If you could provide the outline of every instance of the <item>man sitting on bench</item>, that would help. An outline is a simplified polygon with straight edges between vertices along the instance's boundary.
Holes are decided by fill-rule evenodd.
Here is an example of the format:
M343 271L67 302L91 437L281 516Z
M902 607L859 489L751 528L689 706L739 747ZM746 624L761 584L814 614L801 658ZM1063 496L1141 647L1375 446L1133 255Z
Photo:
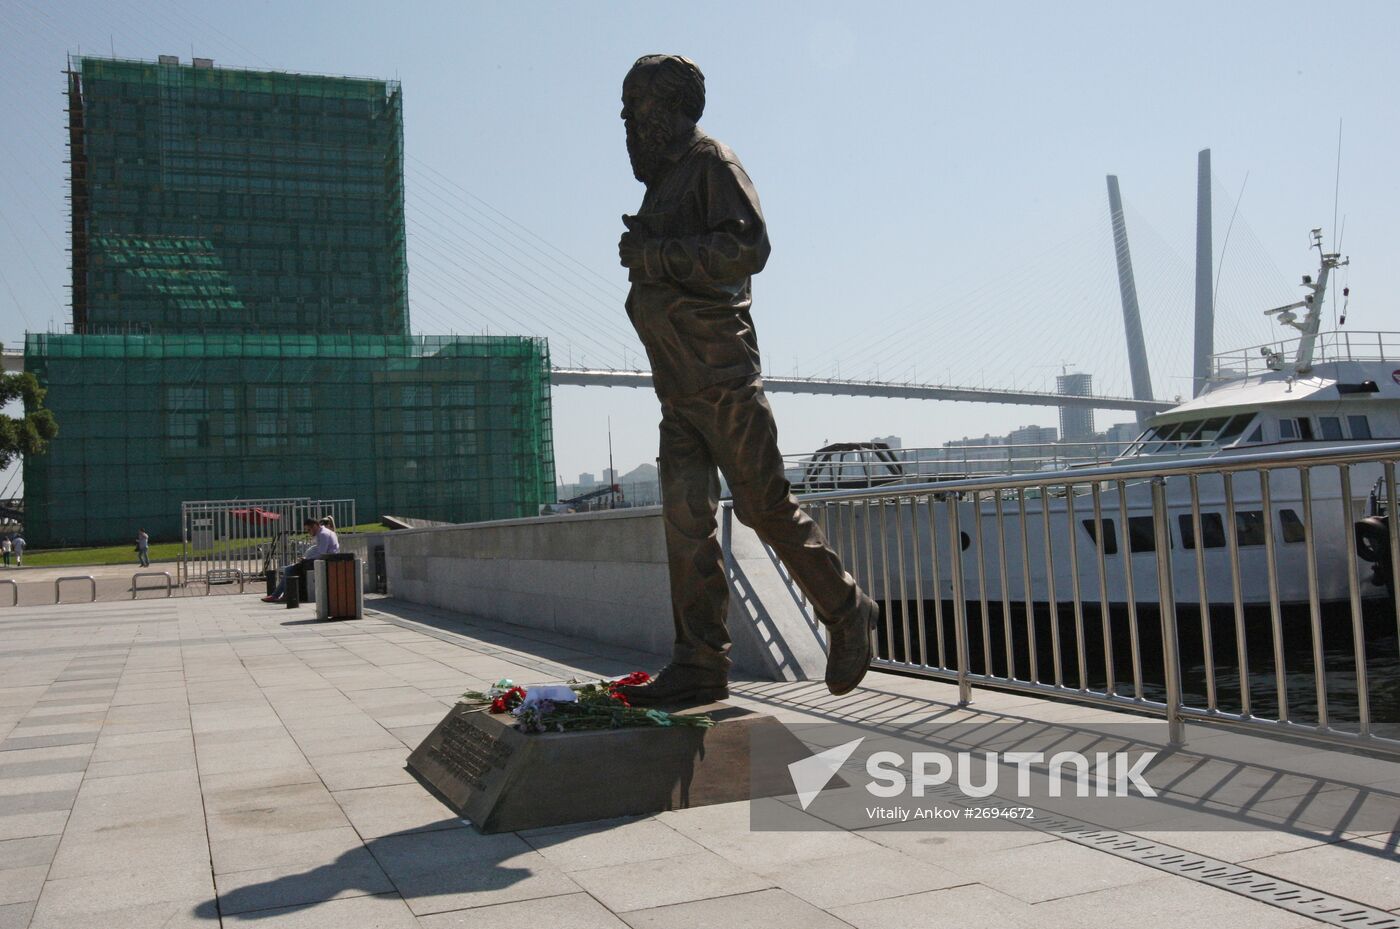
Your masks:
M312 539L312 545L301 560L282 568L280 581L272 595L262 598L266 602L281 602L288 584L294 576L297 584L310 568L315 560L339 552L338 535L313 517L307 517L304 521L303 528Z

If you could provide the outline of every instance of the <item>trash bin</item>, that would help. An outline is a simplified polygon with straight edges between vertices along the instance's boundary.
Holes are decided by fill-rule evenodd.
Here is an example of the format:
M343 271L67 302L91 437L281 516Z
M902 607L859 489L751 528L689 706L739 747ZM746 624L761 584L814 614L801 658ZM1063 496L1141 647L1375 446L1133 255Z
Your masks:
M318 619L353 619L362 616L363 592L362 575L359 559L351 553L329 555L316 561L317 585L316 596Z

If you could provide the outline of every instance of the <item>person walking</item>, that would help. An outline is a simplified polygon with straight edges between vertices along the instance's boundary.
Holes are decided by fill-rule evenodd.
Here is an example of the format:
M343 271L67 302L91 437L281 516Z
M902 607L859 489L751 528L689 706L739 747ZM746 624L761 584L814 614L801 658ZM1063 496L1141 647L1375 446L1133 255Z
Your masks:
M6 567L10 566L12 547L11 539L7 536L0 540L0 553L3 557L3 563Z
M16 566L22 566L23 554L28 544L22 535L16 534L12 541L12 545L16 558Z
M140 566L145 567L149 567L150 563L149 558L149 537L147 533L144 529L140 529L136 537L135 548Z

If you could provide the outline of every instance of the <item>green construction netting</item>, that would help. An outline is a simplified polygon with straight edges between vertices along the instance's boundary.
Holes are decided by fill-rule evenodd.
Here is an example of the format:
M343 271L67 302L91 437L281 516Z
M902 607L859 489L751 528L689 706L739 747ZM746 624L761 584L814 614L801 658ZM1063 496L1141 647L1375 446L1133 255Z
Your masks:
M358 332L393 335L408 334L403 204L402 99L397 82L94 58L76 59L69 82L74 322L78 332Z
M548 348L544 340L519 337L476 337L288 335L101 335L29 334L24 363L50 390L47 400L61 429L48 454L24 460L27 537L36 546L99 544L127 540L142 526L156 538L176 538L182 500L300 496L355 499L362 520L388 513L458 522L530 516L553 497L554 483Z

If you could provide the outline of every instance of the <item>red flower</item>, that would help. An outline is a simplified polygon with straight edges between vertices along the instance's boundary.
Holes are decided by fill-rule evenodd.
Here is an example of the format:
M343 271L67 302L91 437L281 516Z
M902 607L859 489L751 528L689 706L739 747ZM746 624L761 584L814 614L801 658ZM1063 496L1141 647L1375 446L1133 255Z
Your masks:
M651 679L648 673L641 671L637 671L615 680L607 683L607 691L608 695L619 702L625 707L631 707L630 702L625 695L619 692L619 687L638 686L648 683Z
M513 687L505 693L493 700L490 706L489 713L506 713L523 703L526 695L525 689L520 687Z

